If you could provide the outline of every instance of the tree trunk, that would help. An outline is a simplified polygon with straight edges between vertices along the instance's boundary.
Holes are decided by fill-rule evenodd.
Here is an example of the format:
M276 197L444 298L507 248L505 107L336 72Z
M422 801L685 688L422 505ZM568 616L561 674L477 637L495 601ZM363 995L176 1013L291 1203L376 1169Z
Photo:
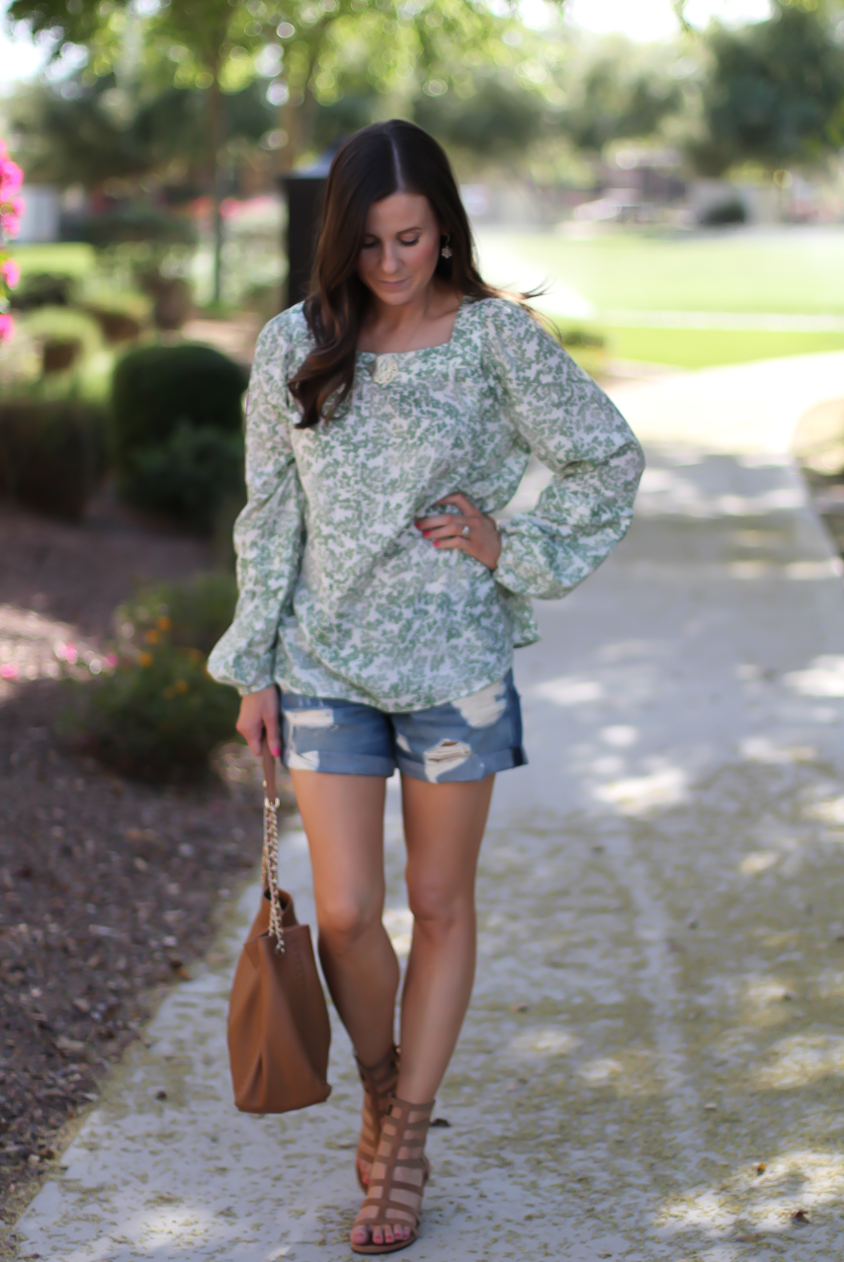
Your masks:
M210 180L212 191L213 282L213 303L220 303L222 295L223 262L222 258L223 244L223 221L220 208L223 197L223 174L220 164L220 152L223 142L223 104L217 69L212 67L213 80L209 90L208 105L208 131Z
M280 108L279 115L280 128L287 134L287 141L283 148L278 152L278 170L281 175L294 167L298 146L298 106L294 106L289 98Z
M280 123L288 138L279 163L279 173L294 169L302 151L308 147L312 134L314 101L310 86L319 55L322 39L330 23L325 21L312 33L316 36L309 50L304 74L300 82L288 82L289 96L280 112Z

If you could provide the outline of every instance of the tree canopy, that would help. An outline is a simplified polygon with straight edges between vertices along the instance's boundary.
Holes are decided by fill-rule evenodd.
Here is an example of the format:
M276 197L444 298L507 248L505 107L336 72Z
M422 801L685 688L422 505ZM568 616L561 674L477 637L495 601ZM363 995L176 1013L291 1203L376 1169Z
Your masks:
M598 55L586 61L580 74L572 85L568 99L560 112L559 125L576 147L590 153L599 154L613 141L649 137L657 133L663 121L682 107L683 97L678 80L668 73L671 57L653 55L650 51L638 52L628 41L614 40L600 48Z
M431 98L466 80L467 66L506 64L513 52L503 38L517 21L515 10L496 12L483 0L301 0L148 0L140 5L137 0L12 0L7 15L12 22L25 22L34 34L51 34L57 54L67 44L83 44L89 51L89 70L97 75L120 70L134 24L143 27L143 66L145 75L176 84L229 92L240 89L258 75L278 79L271 94L282 114L277 141L282 162L289 166L312 143L318 104L328 108L339 101L350 78L358 77L365 91L405 96L415 82ZM214 132L214 106L209 100L209 129Z
M207 89L177 88L170 83L158 91L128 97L112 71L89 81L77 76L57 85L39 83L25 88L7 107L16 136L16 149L26 164L29 180L65 188L76 184L92 191L123 180L128 186L154 173L166 184L180 179L197 195L207 155L205 116ZM225 130L230 140L245 140L256 145L273 123L274 111L259 84L253 84L224 98Z
M484 0L12 0L7 17L53 39L56 55L69 44L85 44L88 62L72 82L32 93L27 151L35 178L46 178L47 165L68 170L74 161L89 181L111 166L111 175L164 169L177 151L194 184L203 180L218 204L226 191L220 172L233 153L232 141L262 145L276 171L324 151L367 122L394 113L414 118L449 146L480 161L526 165L531 152L567 154L582 167L599 159L618 140L652 140L683 145L695 170L714 175L749 162L773 170L790 165L818 165L844 145L844 51L841 0L775 0L772 18L736 28L713 22L701 33L685 21L686 0L671 0L685 33L667 46L647 48L622 39L585 40L562 22L542 33L527 30L513 7ZM48 158L51 137L67 151Z
M290 166L315 137L316 105L335 105L342 95L342 81L350 62L363 62L367 87L386 94L417 78L428 95L437 96L461 77L467 58L483 56L492 62L507 59L509 50L503 39L516 17L494 12L483 0L295 0L12 0L7 15L12 22L25 22L34 34L51 34L56 54L68 44L83 44L89 51L88 73L97 76L115 72L119 92L142 67L146 78L169 80L176 87L206 88L205 117L208 181L214 196L216 232L215 294L219 294L222 227L219 209L222 198L221 152L226 136L222 95L244 87L259 74L275 79L269 94L282 112L281 125L272 134L283 166Z
M818 3L777 1L772 18L736 30L714 25L704 36L713 64L701 87L704 135L689 146L694 164L705 174L719 174L735 165L752 162L771 170L792 165L819 165L844 147L844 48L834 14Z

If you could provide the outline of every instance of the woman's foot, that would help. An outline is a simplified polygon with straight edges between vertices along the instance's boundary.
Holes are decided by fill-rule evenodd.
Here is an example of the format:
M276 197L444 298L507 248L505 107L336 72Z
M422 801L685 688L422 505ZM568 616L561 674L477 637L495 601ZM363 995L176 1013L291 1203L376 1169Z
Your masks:
M399 1050L394 1044L383 1059L375 1066L367 1067L356 1057L359 1074L364 1087L361 1132L356 1154L356 1170L359 1184L365 1192L368 1187L371 1167L374 1160L380 1138L382 1117L389 1111L393 1094L397 1086L399 1069Z
M424 1148L434 1102L422 1105L402 1101L394 1097L389 1112L382 1118L380 1142L370 1171L369 1192L350 1232L350 1242L354 1252L368 1254L395 1252L412 1243L417 1237L424 1186L427 1175L427 1163L424 1156Z

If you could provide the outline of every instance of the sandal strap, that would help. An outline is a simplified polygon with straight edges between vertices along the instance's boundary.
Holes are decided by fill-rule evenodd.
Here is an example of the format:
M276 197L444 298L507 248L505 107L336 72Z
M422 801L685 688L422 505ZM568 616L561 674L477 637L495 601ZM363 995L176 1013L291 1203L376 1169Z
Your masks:
M359 1075L366 1089L374 1095L392 1094L398 1072L399 1049L394 1043L383 1058L374 1066L365 1066L356 1054L355 1059Z
M365 1094L360 1134L357 1151L357 1160L371 1163L374 1159L380 1137L381 1123L385 1114L389 1111L391 1099L398 1079L399 1065L399 1049L394 1043L382 1059L375 1066L365 1066L356 1055L356 1063Z
M426 1166L423 1149L435 1101L421 1105L400 1100L393 1095L390 1110L382 1120L381 1139L389 1141L390 1153L383 1157L376 1155L370 1175L368 1194L361 1208L358 1221L370 1229L394 1225L399 1215L416 1230L420 1222L420 1213L404 1202L393 1198L393 1190L407 1192L422 1199ZM424 1177L416 1184L395 1177L397 1167L403 1171L420 1171ZM400 1157L402 1149L420 1149L417 1155ZM383 1174L375 1174L376 1167L384 1165ZM376 1211L367 1215L366 1210Z

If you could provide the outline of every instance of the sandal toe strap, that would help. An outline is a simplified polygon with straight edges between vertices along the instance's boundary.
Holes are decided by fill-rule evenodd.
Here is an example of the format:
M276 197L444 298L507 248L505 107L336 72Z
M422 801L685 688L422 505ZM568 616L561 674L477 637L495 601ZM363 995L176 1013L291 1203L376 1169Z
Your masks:
M392 1097L390 1111L382 1118L381 1141L390 1143L389 1155L382 1151L375 1158L370 1174L367 1196L355 1223L372 1229L398 1225L408 1225L415 1235L420 1223L421 1202L429 1167L423 1150L433 1105L413 1105ZM419 1173L419 1181L412 1182L396 1176L399 1172L405 1176ZM402 1152L415 1150L414 1155L402 1156ZM405 1197L413 1198L415 1205L406 1203Z

